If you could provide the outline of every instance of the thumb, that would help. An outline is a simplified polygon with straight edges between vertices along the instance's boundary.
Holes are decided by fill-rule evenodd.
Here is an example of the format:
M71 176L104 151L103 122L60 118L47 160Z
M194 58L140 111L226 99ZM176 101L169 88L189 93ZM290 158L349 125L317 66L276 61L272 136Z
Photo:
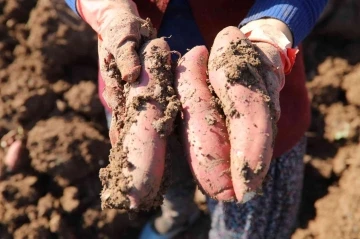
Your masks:
M117 129L115 120L112 120L110 125L109 132L109 136L112 147L115 147L116 143L118 142L120 133L120 129Z
M262 42L257 42L252 44L254 44L256 49L259 54L262 64L266 67L263 72L264 82L270 98L273 103L274 108L275 112L275 120L278 121L280 117L281 112L280 103L280 90L284 87L285 83L285 79L283 63L280 54L277 49L272 45L268 43Z
M133 41L126 41L121 47L117 48L114 56L115 60L116 63L119 70L120 71L122 80L124 80L128 82L133 82L139 77L141 70L141 66L139 57L136 50L136 43Z

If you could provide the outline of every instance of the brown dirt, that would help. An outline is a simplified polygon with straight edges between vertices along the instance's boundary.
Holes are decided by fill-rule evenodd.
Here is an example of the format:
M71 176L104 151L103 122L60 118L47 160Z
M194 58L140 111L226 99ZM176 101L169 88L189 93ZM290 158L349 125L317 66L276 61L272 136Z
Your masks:
M135 222L129 223L128 215L118 210L101 210L99 197L101 186L98 176L99 168L107 164L110 146L108 138L104 112L97 95L97 50L95 34L61 1L39 0L12 0L6 1L0 0L0 137L1 141L0 156L0 238L111 238L122 236L134 239L133 232L145 222L141 213ZM20 158L21 163L14 173L7 172L3 164L3 160L9 142L17 139L23 140L26 147Z
M235 42L231 42L229 48L225 50L221 57L214 59L214 61L210 63L210 68L217 70L222 67L226 68L225 72L227 79L230 84L239 83L249 87L254 86L259 83L259 78L255 77L252 68L260 69L261 63L259 58L259 54L257 53L249 40L245 39L242 39Z
M135 220L129 221L127 214L120 210L102 210L99 196L101 188L98 172L101 166L108 163L107 155L110 147L108 140L105 118L96 95L97 61L97 48L94 33L68 9L62 1L48 0L0 0L0 139L11 131L18 132L19 128L23 127L26 148L21 158L23 164L13 173L7 172L2 163L7 147L0 149L0 238L8 239L15 238L135 238L141 228L152 213L137 214ZM339 5L328 11L312 36L307 39L304 49L313 116L312 124L308 134L308 152L305 158L306 170L304 183L303 198L298 227L292 239L308 239L337 238L352 239L359 238L359 206L360 198L359 191L360 159L358 117L360 110L360 91L357 80L360 73L360 44L357 39L359 35L359 0L333 1ZM188 232L177 238L205 238L209 225L206 206L202 201L201 208L205 211L202 219ZM55 155L61 164L52 164ZM81 165L74 169L69 165ZM89 108L89 103L95 107Z
M360 217L359 176L360 172L359 147L359 114L360 90L358 86L360 61L358 50L360 46L357 40L360 32L356 26L360 23L357 12L360 8L360 0L350 0L344 1L332 0L323 18L319 23L314 32L304 44L305 60L308 78L308 86L312 103L313 120L308 133L308 147L305 159L306 166L303 195L303 201L299 217L299 225L291 239L326 239L334 238L354 239L360 238L359 227ZM350 20L351 24L345 22Z
M53 117L45 121L39 121L28 133L27 147L31 149L30 154L32 160L31 164L34 169L41 173L46 173L53 177L54 181L61 186L67 186L73 182L82 178L102 166L107 160L108 150L108 145L105 140L105 137L81 118L64 115L63 118ZM105 149L100 151L97 149Z
M298 229L292 238L317 238L321 239L330 238L360 238L360 230L359 226L360 216L360 194L358 189L360 185L359 174L360 167L360 162L358 159L358 152L350 152L354 150L351 146L350 148L343 148L339 150L341 155L337 155L334 161L333 170L337 172L337 175L341 176L337 184L329 187L327 195L315 202L316 212L316 219L310 222L307 229ZM348 149L347 158L344 154ZM357 145L357 150L360 148Z
M88 117L95 116L103 112L103 107L99 100L96 83L89 81L82 81L75 85L64 94L64 98L71 109L78 112L83 114ZM66 103L58 101L56 103L59 110L64 112L66 109Z

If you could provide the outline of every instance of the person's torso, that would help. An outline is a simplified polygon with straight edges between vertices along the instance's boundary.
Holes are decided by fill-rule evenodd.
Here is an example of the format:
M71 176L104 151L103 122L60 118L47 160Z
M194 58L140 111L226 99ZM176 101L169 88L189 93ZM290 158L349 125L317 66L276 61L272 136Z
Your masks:
M158 32L158 37L166 37L166 40L172 50L180 52L182 55L186 53L187 49L190 49L198 45L206 45L197 25L192 13L191 8L187 0L171 0L165 12L160 26Z

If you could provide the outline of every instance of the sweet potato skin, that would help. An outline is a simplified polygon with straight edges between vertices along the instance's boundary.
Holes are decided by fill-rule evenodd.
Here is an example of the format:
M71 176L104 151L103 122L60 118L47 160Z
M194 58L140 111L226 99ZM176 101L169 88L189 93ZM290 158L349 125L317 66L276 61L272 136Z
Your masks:
M222 104L226 118L231 148L231 171L232 181L237 200L240 202L244 202L248 200L248 196L258 190L268 170L272 155L273 150L274 126L268 97L266 88L262 78L257 69L247 62L243 66L249 74L239 76L244 77L241 82L237 79L231 83L230 78L234 76L240 65L234 62L244 56L239 52L233 53L238 49L252 44L245 40L245 36L237 27L227 27L218 34L214 42L209 59L209 80ZM225 52L231 48L229 59L222 59L227 57ZM249 47L245 48L255 55L255 50L252 52ZM219 58L223 64L219 64Z
M205 46L199 46L192 49L184 55L176 69L175 86L180 100L182 104L182 115L183 119L182 132L182 140L187 154L187 158L192 171L199 185L206 194L219 201L233 201L235 197L230 172L230 145L224 119L220 115L212 103L212 95L206 82L207 77L206 73L209 54Z
M167 140L173 131L174 121L180 108L180 104L173 88L173 75L171 71L170 50L164 39L160 38L146 42L139 52L142 66L140 76L137 82L120 82L112 91L105 89L105 96L111 99L110 104L112 111L112 120L110 130L112 145L109 157L109 164L100 170L99 176L103 187L101 194L102 209L109 208L124 209L130 211L148 210L161 205L168 177L165 173L165 168Z
M8 170L12 171L13 170L18 166L21 154L21 152L23 144L21 140L15 140L9 147L4 159L4 162L8 169Z
M154 122L164 116L163 109L156 100L149 99L139 103L138 108L140 109L134 119L135 119L124 139L123 146L123 150L128 152L126 157L130 166L124 169L124 175L132 177L132 190L129 191L130 208L139 206L144 198L150 199L155 197L160 188L161 182L163 176L165 164L166 144L166 137L163 137L154 127ZM157 87L151 70L154 64L155 59L145 57L142 63L142 68L138 83L133 83L129 86L127 98L130 105L135 103L131 100L139 97L143 97L154 91ZM143 48L141 52L144 56L151 55L151 52L155 47L166 51L170 51L166 42L162 39L156 39L151 41ZM168 56L168 64L170 64L170 53Z

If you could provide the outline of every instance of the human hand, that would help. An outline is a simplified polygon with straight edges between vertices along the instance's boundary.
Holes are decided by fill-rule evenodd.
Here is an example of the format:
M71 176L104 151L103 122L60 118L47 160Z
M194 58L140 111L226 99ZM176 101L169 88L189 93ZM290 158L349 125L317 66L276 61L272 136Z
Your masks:
M98 47L100 70L100 74L105 86L103 94L104 99L109 107L112 111L119 111L124 105L122 81L132 82L139 78L141 68L140 60L137 51L141 44L147 40L154 38L156 35L156 31L151 25L150 20L144 20L140 18L134 1L124 0L111 1L93 0L77 0L77 7L78 11L82 17L98 34ZM114 119L111 124L109 133L112 146L116 143L119 136L119 131L118 127L114 125Z
M141 44L142 40L148 40L156 37L156 30L151 25L149 20L140 19L135 2L128 0L105 1L97 0L78 0L77 4L77 8L80 14L87 23L97 32L99 40L99 50L100 64L103 77L109 76L109 78L131 82L135 81L139 76L141 67L139 58L137 51Z
M296 48L291 48L292 44L292 36L290 31L286 25L278 20L274 19L261 19L250 23L249 23L240 29L252 43L256 49L258 53L264 69L264 81L270 97L273 102L276 113L276 121L279 120L281 112L279 98L280 90L285 86L285 75L290 73L296 58L296 55L298 51Z

